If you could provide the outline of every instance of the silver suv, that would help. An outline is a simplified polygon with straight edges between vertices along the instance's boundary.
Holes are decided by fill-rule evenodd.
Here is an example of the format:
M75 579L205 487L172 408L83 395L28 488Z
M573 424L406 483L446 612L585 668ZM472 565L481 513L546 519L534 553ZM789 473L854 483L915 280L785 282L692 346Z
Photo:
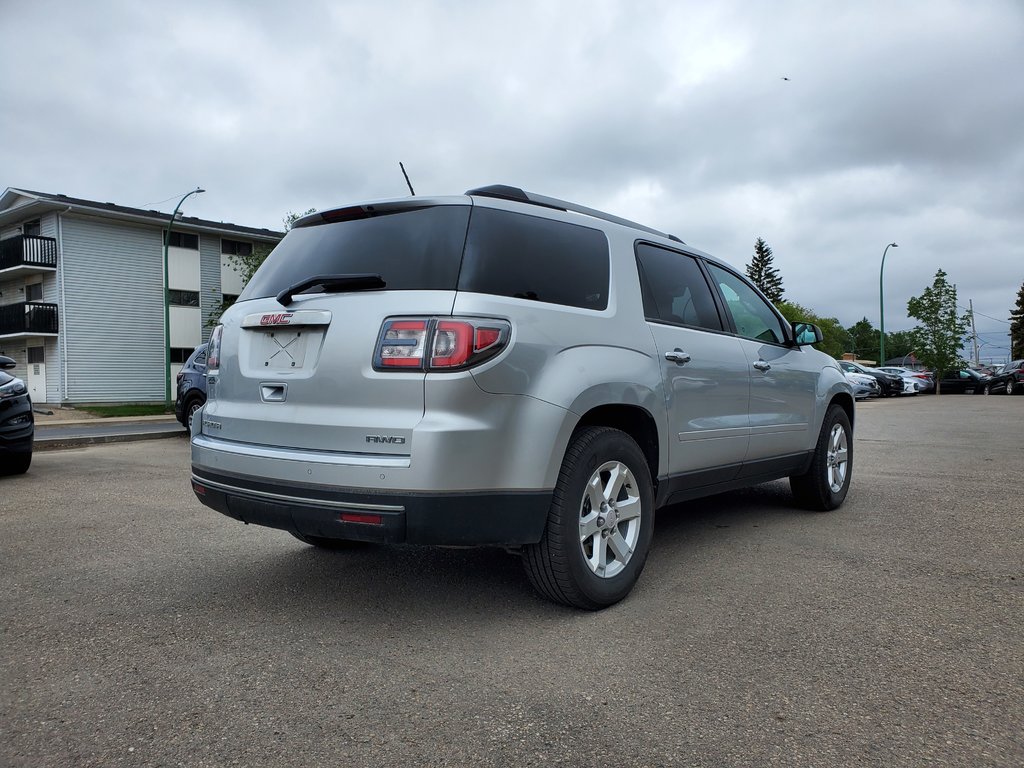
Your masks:
M335 549L354 541L503 547L521 553L530 582L547 598L588 610L609 606L629 594L650 551L656 508L788 476L797 503L817 511L837 508L847 495L852 473L853 391L833 359L809 346L822 339L814 325L789 323L740 273L672 236L583 206L495 185L453 197L411 198L345 207L301 218L265 262L212 334L208 357L208 401L192 425L192 487L203 504L243 522L286 530L305 543Z

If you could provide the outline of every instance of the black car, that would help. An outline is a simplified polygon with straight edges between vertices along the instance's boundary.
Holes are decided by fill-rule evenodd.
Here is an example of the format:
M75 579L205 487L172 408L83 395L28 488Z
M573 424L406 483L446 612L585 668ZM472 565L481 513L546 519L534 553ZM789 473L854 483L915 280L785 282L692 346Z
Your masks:
M175 410L176 417L186 429L190 431L192 418L196 411L205 404L207 397L207 383L206 379L207 365L207 349L208 345L205 343L198 346L190 356L177 375Z
M961 369L947 372L937 381L939 394L978 394L987 393L986 389L989 379L973 369Z
M986 394L1001 392L1008 394L1018 394L1024 391L1024 359L1019 359L1010 362L998 373L990 377L987 383Z
M898 375L889 373L873 368L869 368L852 361L840 360L838 362L843 371L849 373L857 373L874 377L878 383L880 395L884 397L899 395L904 392L905 387L903 378Z
M27 471L31 463L34 434L34 420L31 401L26 387L23 381L5 372L16 365L14 360L5 356L0 356L0 475L22 474Z

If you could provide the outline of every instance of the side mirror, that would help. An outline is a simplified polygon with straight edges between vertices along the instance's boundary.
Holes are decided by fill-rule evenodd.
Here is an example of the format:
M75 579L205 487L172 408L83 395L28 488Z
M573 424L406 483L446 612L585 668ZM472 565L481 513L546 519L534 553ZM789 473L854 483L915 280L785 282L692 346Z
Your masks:
M6 356L0 355L0 370L5 369L11 369L16 366L16 362L11 358Z
M792 324L793 335L797 346L803 346L815 344L823 341L823 335L820 329L814 324L800 322Z

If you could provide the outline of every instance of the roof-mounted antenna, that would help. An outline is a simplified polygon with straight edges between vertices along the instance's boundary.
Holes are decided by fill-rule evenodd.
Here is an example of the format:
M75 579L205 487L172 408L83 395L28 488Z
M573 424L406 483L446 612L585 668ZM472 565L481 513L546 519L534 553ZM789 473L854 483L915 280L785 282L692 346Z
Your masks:
M410 182L409 177L404 168L404 164L400 161L399 164L408 187L412 196L415 196L415 192Z

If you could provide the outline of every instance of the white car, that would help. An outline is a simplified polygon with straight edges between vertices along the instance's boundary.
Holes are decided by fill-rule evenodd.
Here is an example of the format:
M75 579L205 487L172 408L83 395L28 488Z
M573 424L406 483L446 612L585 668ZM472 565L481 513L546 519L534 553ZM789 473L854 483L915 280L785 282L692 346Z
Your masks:
M859 400L866 399L870 397L878 397L880 394L880 389L876 379L866 374L850 372L846 372L845 377L854 389L855 399Z
M925 373L898 366L888 366L877 369L885 372L901 376L905 382L909 382L913 386L909 390L905 385L904 394L914 394L924 392L924 393L933 391L935 386L933 379Z

